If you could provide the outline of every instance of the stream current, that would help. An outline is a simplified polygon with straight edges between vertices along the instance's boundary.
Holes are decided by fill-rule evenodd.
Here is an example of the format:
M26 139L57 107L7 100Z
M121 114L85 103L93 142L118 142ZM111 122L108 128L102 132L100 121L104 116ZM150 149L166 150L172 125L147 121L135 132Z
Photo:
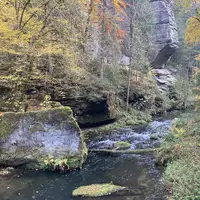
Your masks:
M0 177L0 200L91 200L95 198L72 197L72 191L80 186L98 183L112 183L118 185L127 187L132 191L131 194L126 194L122 196L107 196L94 199L101 200L166 200L162 177L162 170L156 167L154 157L150 155L120 155L116 156L102 155L93 153L89 153L88 158L82 170L69 172L70 173L65 174L49 172L16 170L11 177ZM127 141L132 144L131 149L146 148L156 147L161 143L164 137L168 134L172 121L171 119L160 119L162 120L153 121L150 125L137 129L125 128L114 132L102 138L100 137L96 138L88 144L89 148L108 148L118 141Z

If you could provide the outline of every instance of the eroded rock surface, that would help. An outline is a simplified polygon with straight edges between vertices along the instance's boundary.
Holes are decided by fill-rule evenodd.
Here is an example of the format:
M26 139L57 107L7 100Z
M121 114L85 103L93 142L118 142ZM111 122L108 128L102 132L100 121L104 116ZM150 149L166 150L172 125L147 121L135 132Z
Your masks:
M29 168L46 168L48 167L53 169L64 164L66 169L80 168L84 162L87 151L82 136L81 132L75 120L69 107L62 107L53 109L32 112L22 113L4 113L4 115L0 117L0 164L8 166L17 166L24 165Z
M170 88L174 86L177 80L175 74L176 76L176 73L168 69L153 69L152 71L153 75L154 73L155 79L157 82L158 87L161 92L164 92L169 91Z

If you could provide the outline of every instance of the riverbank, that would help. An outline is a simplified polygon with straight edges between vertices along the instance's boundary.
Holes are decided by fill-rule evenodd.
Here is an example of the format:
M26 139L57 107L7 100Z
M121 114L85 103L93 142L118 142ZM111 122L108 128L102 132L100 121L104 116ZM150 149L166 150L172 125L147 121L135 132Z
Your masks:
M160 149L157 153L157 160L160 165L166 166L164 174L164 178L170 200L196 200L200 199L200 119L199 112L192 112L194 113L183 114L180 118L176 119L171 129L170 134L166 138Z

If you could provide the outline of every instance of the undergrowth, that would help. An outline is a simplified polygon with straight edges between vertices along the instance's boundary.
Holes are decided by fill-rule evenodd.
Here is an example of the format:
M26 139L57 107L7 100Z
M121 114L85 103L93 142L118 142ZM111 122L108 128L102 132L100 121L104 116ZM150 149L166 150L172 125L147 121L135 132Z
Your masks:
M200 117L198 111L193 113L187 114L182 115L179 119L175 119L175 121L171 129L170 134L166 138L160 149L157 153L157 159L158 163L165 166L164 178L169 197L168 199L173 200L200 200Z

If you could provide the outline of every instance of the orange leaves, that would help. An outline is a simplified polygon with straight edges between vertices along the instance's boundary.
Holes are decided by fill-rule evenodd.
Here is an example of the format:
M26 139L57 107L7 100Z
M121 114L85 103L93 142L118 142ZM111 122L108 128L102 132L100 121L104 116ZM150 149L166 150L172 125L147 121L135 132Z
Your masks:
M118 29L117 32L116 37L117 35L117 39L121 40L122 39L125 37L126 33L124 30L120 29Z
M125 31L121 30L118 24L119 22L123 21L123 20L122 16L126 14L125 13L126 4L124 0L112 0L111 3L106 2L103 0L91 0L90 3L91 9L92 11L92 15L91 20L92 18L92 23L96 25L100 28L106 33L110 35L113 34L118 39L122 39L125 35Z
M121 0L113 0L113 4L116 12L118 12L122 14L126 14L124 12L125 7L126 9L126 5L125 1Z
M112 0L112 3L116 13L117 12L124 14L124 9L126 8L126 4L124 0ZM95 5L100 6L103 2L105 0L90 0L93 1L93 4L97 4Z
M4 112L0 112L0 117L4 116Z

